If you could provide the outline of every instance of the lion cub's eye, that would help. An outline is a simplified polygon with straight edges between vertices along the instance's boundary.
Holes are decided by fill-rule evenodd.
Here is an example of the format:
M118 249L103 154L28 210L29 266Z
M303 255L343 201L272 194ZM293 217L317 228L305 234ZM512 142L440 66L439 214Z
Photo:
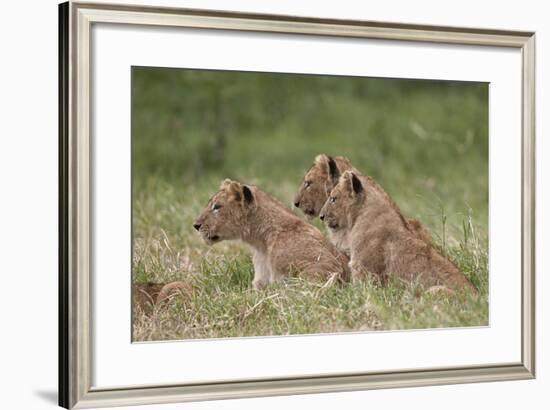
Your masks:
M212 207L213 211L219 211L219 210L221 207L221 205L219 204L214 204L213 209Z
M335 203L335 202L337 198L333 196L329 198L330 203Z
M306 189L310 187L311 186L311 182L310 181L306 181L305 180L304 185Z

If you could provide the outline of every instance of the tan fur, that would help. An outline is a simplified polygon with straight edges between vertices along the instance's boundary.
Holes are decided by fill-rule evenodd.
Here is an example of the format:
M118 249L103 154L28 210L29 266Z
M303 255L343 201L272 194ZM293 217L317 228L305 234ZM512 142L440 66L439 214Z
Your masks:
M193 295L193 286L189 283L180 281L176 281L165 284L159 283L133 284L133 305L138 306L147 314L152 313L154 305L160 305L168 301L173 296L177 294L181 294L189 298Z
M175 281L167 284L162 287L156 299L156 303L159 304L167 302L174 296L179 294L187 298L191 298L193 294L193 287L190 283L181 281Z
M314 217L318 216L320 210L326 201L331 191L338 182L340 175L349 170L354 172L360 174L352 165L349 159L341 156L331 157L325 154L320 154L315 159L314 163L305 175L301 185L294 198L294 205L301 209L309 217ZM406 227L413 232L424 241L431 243L431 235L418 220L411 218L404 218ZM365 184L370 186L384 196L401 216L401 211L386 192L374 179L369 176L364 176L365 180ZM345 251L349 245L346 237L332 234L331 240L340 250Z
M164 284L160 283L146 283L144 284L133 284L132 288L132 292L133 306L139 306L144 312L149 313L152 311L157 299L157 297L162 288L163 288Z
M342 281L349 281L349 270L346 257L322 235L318 229L299 218L273 197L253 186L247 186L235 181L225 180L217 193L213 196L196 221L194 225L204 240L211 244L224 240L240 240L248 244L254 250L253 261L255 272L253 283L254 288L259 288L295 273L310 279L326 281L336 273Z
M317 217L329 194L338 181L340 172L353 168L348 159L340 156L334 157L330 157L324 154L320 154L315 159L314 163L305 175L297 193L294 198L294 205L301 209L307 215L311 217ZM332 172L331 171L330 161L333 161Z
M372 273L383 282L387 279L387 275L392 274L408 282L418 281L426 287L443 285L453 289L465 288L476 292L475 288L462 272L451 262L443 256L429 243L419 238L415 233L410 231L401 215L382 193L371 186L366 177L360 176L350 171L345 170L321 211L321 216L328 227L335 232L342 231L341 235L346 235L348 239L350 258L350 266L353 279L361 279Z

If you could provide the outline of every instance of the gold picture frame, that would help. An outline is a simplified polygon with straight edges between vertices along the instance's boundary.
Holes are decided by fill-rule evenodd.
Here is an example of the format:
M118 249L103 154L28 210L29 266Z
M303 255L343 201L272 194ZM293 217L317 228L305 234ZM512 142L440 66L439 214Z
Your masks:
M526 379L534 378L535 372L535 77L535 34L531 32L505 31L312 18L170 8L68 2L59 6L59 86L60 165L59 170L60 234L59 306L59 405L68 408L78 408L283 395L444 384ZM522 55L522 357L519 363L423 370L405 369L398 371L375 373L294 377L273 379L253 379L238 381L218 381L213 383L104 389L91 388L91 370L92 366L90 288L91 279L90 172L90 74L91 26L97 23L184 27L278 33L297 33L311 35L505 47L519 49Z

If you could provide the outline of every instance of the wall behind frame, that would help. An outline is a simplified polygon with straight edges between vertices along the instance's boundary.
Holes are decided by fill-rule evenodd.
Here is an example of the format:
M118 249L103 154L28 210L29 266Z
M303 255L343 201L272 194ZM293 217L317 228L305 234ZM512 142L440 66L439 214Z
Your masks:
M4 282L0 300L2 315L2 336L0 340L0 379L4 388L0 400L1 407L13 409L57 408L57 174L58 168L57 153L57 1L31 0L5 4L3 10L4 21L0 28L2 43L1 85L0 158L1 201L0 206L0 270ZM542 211L550 202L550 144L543 136L550 131L550 120L542 115L550 111L550 88L542 73L550 71L550 28L547 23L550 16L543 1L527 0L506 5L494 0L483 2L467 0L456 2L390 0L381 3L345 1L335 2L315 2L283 0L250 1L242 0L145 0L117 0L118 3L146 4L350 19L358 19L535 31L537 35L537 271L537 380L332 394L141 407L135 409L273 409L288 408L345 409L381 408L444 409L485 408L514 409L522 407L542 409L550 387L550 356L542 344L548 341L550 322L540 320L550 315L550 305L543 296L550 283L543 273L550 271L550 257L543 252L550 247L550 225Z

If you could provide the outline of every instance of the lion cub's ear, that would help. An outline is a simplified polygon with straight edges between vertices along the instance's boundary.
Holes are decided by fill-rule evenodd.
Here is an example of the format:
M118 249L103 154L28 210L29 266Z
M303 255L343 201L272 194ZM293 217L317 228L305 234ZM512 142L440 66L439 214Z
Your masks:
M240 183L236 181L233 181L229 179L226 179L221 183L220 188L222 190L224 190L230 194L235 200L240 201L242 200L242 187Z
M342 175L342 179L346 187L351 194L355 196L364 193L364 188L358 176L354 172L350 171L345 171Z
M325 154L319 154L315 159L315 163L323 169L330 177L336 184L340 176L340 173L334 158Z
M232 195L234 199L238 202L243 202L246 206L252 203L254 199L253 193L249 187L238 182L226 179L221 184L220 188L225 190Z
M326 166L328 162L328 156L325 154L320 154L315 157L315 164L316 164L322 167Z
M247 186L246 185L242 185L242 189L244 201L245 205L249 205L253 203L254 201L254 196L251 189Z
M335 161L332 157L328 156L329 175L330 177L333 182L334 186L337 183L340 176L340 172Z
M227 178L221 182L219 189L225 189L230 187L232 183L238 183L236 182L231 180Z

